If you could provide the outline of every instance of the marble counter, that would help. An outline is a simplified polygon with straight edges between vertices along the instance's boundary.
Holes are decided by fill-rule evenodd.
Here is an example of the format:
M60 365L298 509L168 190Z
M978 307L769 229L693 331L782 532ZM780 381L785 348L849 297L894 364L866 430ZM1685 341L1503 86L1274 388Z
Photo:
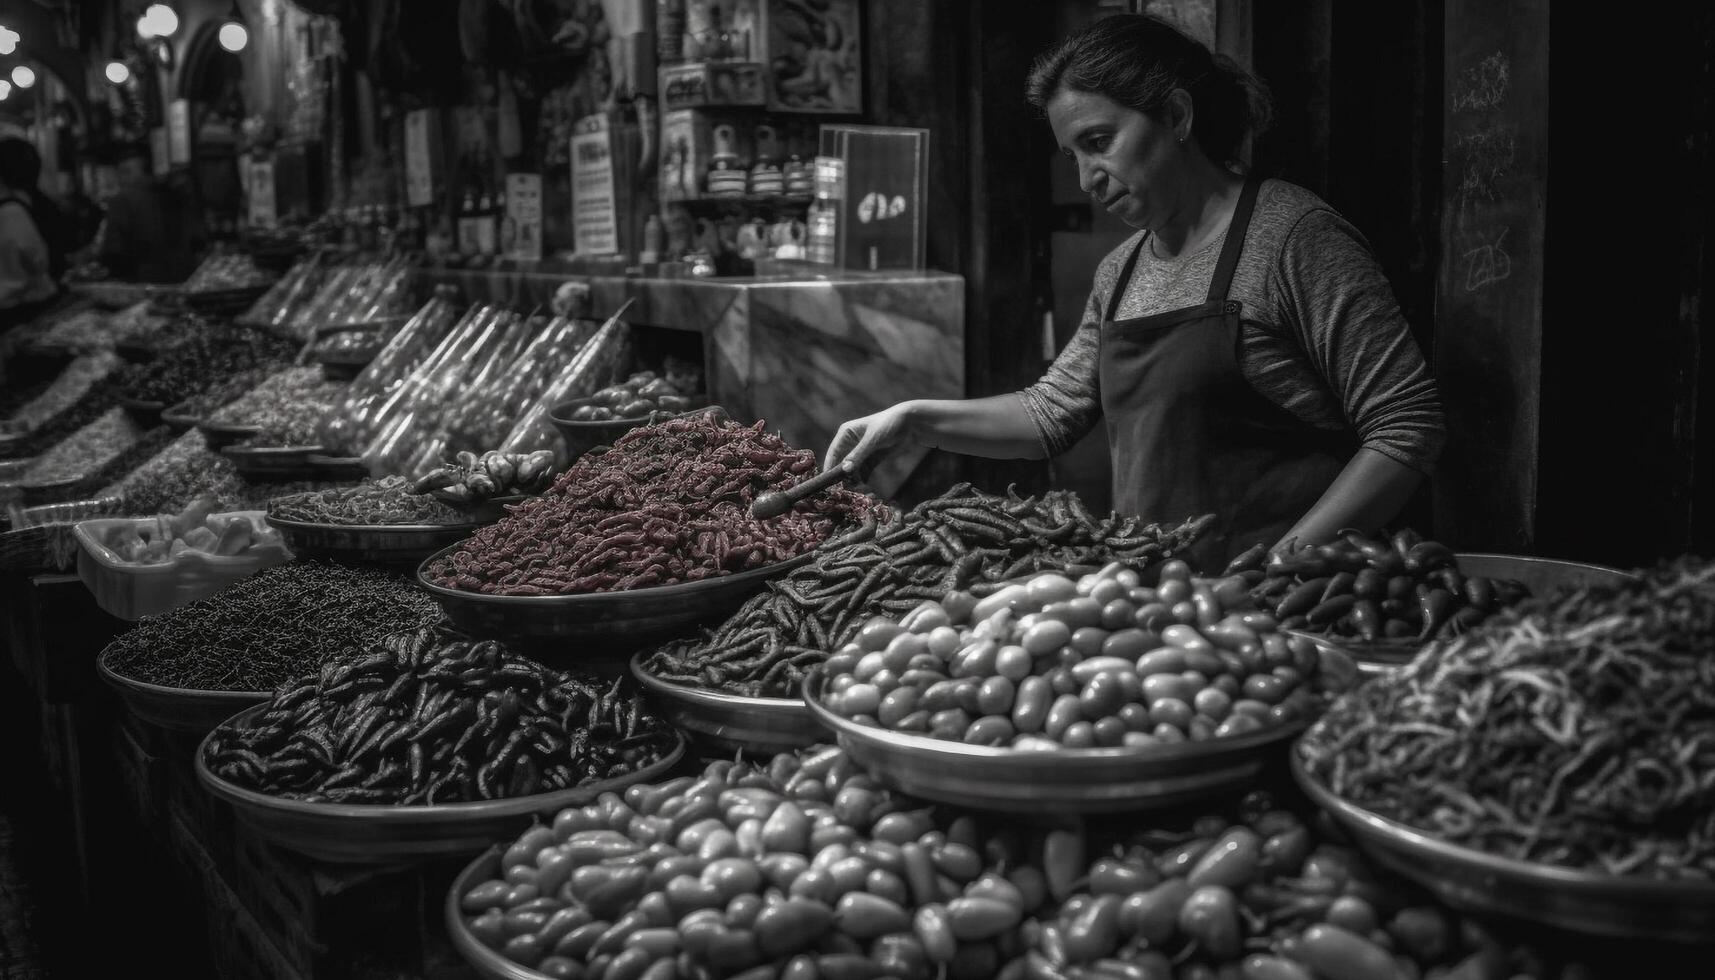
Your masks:
M626 319L635 325L701 332L711 397L740 420L764 419L791 443L821 452L842 422L909 398L964 398L964 282L961 276L938 273L847 273L809 278L765 277L717 279L674 279L578 275L519 269L459 270L424 269L418 274L423 289L445 281L458 285L470 300L502 301L522 310L546 305L560 284L570 279L590 284L593 316L605 318L630 298ZM921 453L893 459L875 478L878 485L897 485L919 463Z

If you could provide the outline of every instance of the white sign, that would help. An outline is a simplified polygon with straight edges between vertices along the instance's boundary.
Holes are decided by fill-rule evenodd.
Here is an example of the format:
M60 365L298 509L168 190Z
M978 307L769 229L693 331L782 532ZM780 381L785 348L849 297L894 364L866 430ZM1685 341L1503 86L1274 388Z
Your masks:
M501 251L508 257L519 260L536 261L542 258L542 179L540 174L514 173L506 177L506 206L501 235Z
M431 142L431 117L434 110L420 109L408 113L405 120L406 188L407 203L411 206L425 206L432 203L434 194Z
M169 137L165 127L153 127L150 132L152 164L153 173L157 175L165 174L169 169L171 161L169 149Z
M619 251L617 206L611 140L605 115L593 115L579 121L571 141L572 213L574 231L575 252L587 255L613 254Z
M259 160L251 162L249 189L249 218L251 225L259 227L274 227L277 222L274 164L272 160Z
M192 152L190 106L186 99L180 98L171 101L168 106L167 119L169 139L169 160L171 164L189 164L192 160Z

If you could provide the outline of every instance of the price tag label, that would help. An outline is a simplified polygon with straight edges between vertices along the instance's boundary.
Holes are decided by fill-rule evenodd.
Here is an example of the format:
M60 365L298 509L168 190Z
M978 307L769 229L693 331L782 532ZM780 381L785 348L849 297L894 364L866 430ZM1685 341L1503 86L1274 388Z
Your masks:
M249 188L249 220L254 227L273 228L277 223L275 176L273 160L260 160L251 162Z
M542 258L542 179L540 174L515 173L507 175L506 190L506 213L503 217L500 246L503 254L518 260L536 261Z
M419 109L407 114L405 122L405 162L407 203L411 206L425 206L432 203L434 191L432 153L432 109Z

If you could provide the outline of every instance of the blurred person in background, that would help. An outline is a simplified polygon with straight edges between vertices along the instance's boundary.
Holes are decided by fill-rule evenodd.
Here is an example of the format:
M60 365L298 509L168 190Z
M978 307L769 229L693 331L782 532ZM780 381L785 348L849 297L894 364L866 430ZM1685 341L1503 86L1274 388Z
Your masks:
M178 283L188 278L196 266L203 236L194 202L187 189L171 185L151 175L149 150L139 146L128 146L121 151L117 161L120 190L108 203L106 216L96 240L95 257L116 279L153 283Z
M63 214L37 187L42 161L30 142L11 136L0 138L0 333L32 320L53 303L59 294L58 275L64 270L66 251L57 251L51 242L63 243L63 234L67 226Z

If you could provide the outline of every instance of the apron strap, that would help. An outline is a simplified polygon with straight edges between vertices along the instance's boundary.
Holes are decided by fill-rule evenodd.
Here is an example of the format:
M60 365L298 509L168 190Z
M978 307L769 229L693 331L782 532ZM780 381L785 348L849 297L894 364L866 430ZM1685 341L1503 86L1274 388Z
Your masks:
M1216 269L1212 277L1207 300L1212 301L1223 301L1227 298L1254 208L1261 182L1258 178L1252 177L1246 180L1232 216Z
M1111 322L1116 320L1120 304L1129 286L1142 249L1147 245L1151 233L1145 231L1129 256L1116 280L1107 305L1105 320Z

